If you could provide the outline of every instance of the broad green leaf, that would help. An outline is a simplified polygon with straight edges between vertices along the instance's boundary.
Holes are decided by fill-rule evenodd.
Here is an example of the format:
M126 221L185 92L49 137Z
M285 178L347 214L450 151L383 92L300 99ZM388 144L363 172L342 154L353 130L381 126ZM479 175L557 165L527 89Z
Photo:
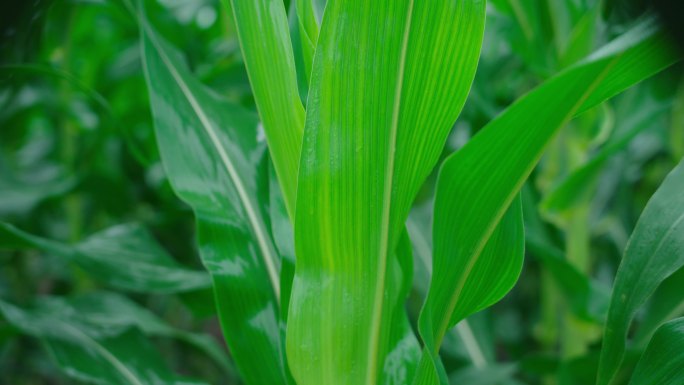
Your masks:
M647 204L630 238L615 280L604 336L597 384L602 385L610 384L620 367L624 354L629 327L638 309L650 297L660 284L684 265L684 193L684 161L670 173Z
M388 364L391 337L397 324L391 324L395 308L404 306L399 285L393 279L393 253L400 239L411 204L421 185L436 163L448 134L462 107L473 79L483 35L485 3L479 0L422 2L410 0L390 1L346 1L332 0L327 3L313 64L299 177L295 221L295 244L297 263L288 319L287 346L290 365L298 384L362 384L393 383L383 371Z
M32 235L18 229L12 225L0 222L0 249L36 249L72 260L86 271L96 280L115 288L135 292L168 294L208 289L211 285L210 277L206 273L185 268L173 259L154 239L145 228L137 224L125 224L112 227L95 234L72 246Z
M279 272L280 259L276 251L265 214L268 201L268 180L267 167L259 167L265 151L263 144L257 141L257 116L224 100L200 84L187 69L177 52L156 34L145 20L141 20L142 46L145 73L148 84L157 139L163 165L173 189L180 198L192 207L195 214L200 255L212 278L223 332L243 379L250 384L279 384L288 382L287 366L281 347L284 328L281 324L279 304L280 291Z
M0 300L0 312L7 321L22 332L41 340L59 367L66 375L82 382L106 385L182 384L186 385L202 383L183 379L171 372L157 350L150 343L138 329L129 324L112 327L102 324L101 319L89 319L65 305L62 300L54 298L42 298L32 310L25 310Z
M459 274L449 277L458 283L454 293L441 291L451 289L450 283L437 281L436 279L446 279L440 270L447 269L454 265L455 252L444 250L439 255L436 247L433 262L433 277L426 301L419 318L419 329L425 345L415 384L423 384L438 383L447 384L447 379L438 356L439 348L447 330L470 315L499 301L513 286L517 280L522 269L524 253L524 231L521 200L518 198L505 215L477 259L463 262L456 260L462 264ZM454 237L448 231L449 227L439 228L437 220L440 216L436 210L433 234L433 241L436 246L441 237ZM439 303L438 308L433 308L436 299L449 298L450 303ZM440 210L440 190L437 191L435 209ZM451 189L442 189L441 192L447 192Z
M665 324L658 329L651 340L646 350L637 365L629 383L631 385L649 385L653 384L664 385L680 385L684 376L684 336L684 318L678 318Z
M255 100L267 139L268 145L289 214L293 219L305 113L298 91L295 64L285 8L282 0L230 0L241 46ZM305 29L300 29L300 35L305 35L311 32L306 21Z
M639 25L578 64L558 74L520 99L486 126L462 148L446 160L441 168L437 184L433 233L434 243L434 273L429 294L420 318L420 331L427 348L425 352L435 360L444 333L460 319L486 303L485 298L471 298L463 294L471 272L483 256L498 258L499 264L507 258L485 250L496 248L491 241L493 234L507 232L499 224L551 139L568 120L632 85L654 74L676 61L662 34L649 23ZM487 280L497 282L502 276L514 278L507 270L493 269ZM432 365L433 373L424 377L427 381L418 383L433 383L437 376L436 367ZM428 369L430 365L420 366Z
M469 319L461 320L454 329L446 333L444 347L447 353L471 361L475 367L484 367L489 362L494 362L494 351L493 340L489 336L482 332L482 327L474 328L481 319ZM428 227L419 223L430 223L432 216L432 206L431 202L420 209L414 206L407 222L407 229L411 237L415 257L415 276L413 287L423 300L427 295L432 271L432 248L430 236L432 230Z

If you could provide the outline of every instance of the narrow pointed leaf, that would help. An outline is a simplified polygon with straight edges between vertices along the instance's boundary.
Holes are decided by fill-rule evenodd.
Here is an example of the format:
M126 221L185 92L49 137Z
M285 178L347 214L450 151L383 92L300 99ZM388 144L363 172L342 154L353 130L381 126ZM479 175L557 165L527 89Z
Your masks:
M61 370L70 377L83 382L101 385L192 384L202 383L183 379L171 372L159 353L138 329L125 325L114 328L105 327L96 320L89 320L67 307L59 300L47 298L39 301L33 310L25 310L0 300L0 314L12 325L24 333L41 340Z
M304 109L298 93L294 56L285 8L282 0L230 0L239 39L251 86L267 139L270 152L290 217L294 217L294 207L296 195L298 171L304 123ZM310 30L299 30L302 35Z
M208 289L212 286L210 278L205 272L192 270L184 267L174 260L153 238L145 228L137 224L125 224L112 227L95 234L72 246L32 235L18 229L12 225L0 222L0 249L36 249L71 260L80 266L93 278L112 287L133 292L168 294Z
M490 239L548 144L558 130L571 118L672 64L677 58L668 47L665 37L650 24L644 22L574 66L558 74L520 99L486 126L468 143L444 162L438 178L435 207L434 234L434 272L429 295L420 319L421 335L435 356L445 332L462 314L454 314L464 300L475 304L479 302L461 295L468 278L467 274L484 254ZM439 373L432 372L423 383L433 383ZM497 280L499 275L492 275L489 280Z
M393 326L391 320L400 288L392 277L393 255L414 197L438 159L447 136L463 105L474 75L483 33L485 5L481 0L424 2L411 0L389 1L346 1L332 0L327 3L316 50L307 107L306 125L299 176L295 222L295 243L297 262L289 315L287 346L292 370L298 384L383 384Z
M223 332L244 380L249 384L278 384L288 382L287 366L281 350L281 325L279 315L279 258L263 214L268 200L266 167L258 167L265 151L263 143L257 142L257 117L250 112L229 103L201 85L190 73L175 50L157 35L146 21L141 20L142 46L145 73L149 89L157 139L163 165L176 194L194 209L196 220L200 255L213 280L219 316Z
M319 30L319 26L316 20L314 10L313 0L296 0L296 10L299 26L299 30L305 68L307 79L310 78L313 59L318 37Z
M647 348L637 365L629 383L631 385L649 385L653 384L662 385L680 385L684 377L684 337L684 318L678 318L663 325L656 331Z
M600 385L610 384L618 371L624 356L627 334L631 323L637 311L653 293L661 283L684 266L684 193L684 161L670 173L647 204L630 238L615 280L604 336L597 382Z

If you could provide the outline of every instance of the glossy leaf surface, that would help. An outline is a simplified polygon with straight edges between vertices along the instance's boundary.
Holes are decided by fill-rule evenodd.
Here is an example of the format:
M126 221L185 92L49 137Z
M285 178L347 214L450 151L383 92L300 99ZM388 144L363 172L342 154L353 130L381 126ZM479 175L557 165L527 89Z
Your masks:
M200 256L212 277L222 329L243 378L250 384L278 384L287 382L287 367L281 349L281 327L279 313L279 258L271 238L270 228L264 218L265 205L268 201L267 167L259 167L265 151L264 144L257 141L257 117L252 113L229 103L200 84L187 69L177 52L152 30L144 19L141 23L143 59L150 95L157 139L163 164L172 186L177 195L193 208L196 219Z
M601 385L610 384L620 367L625 351L626 340L629 327L637 311L653 293L661 283L684 266L684 193L684 161L670 173L646 206L631 236L615 280L604 336L597 383Z
M520 99L486 126L461 149L447 159L441 168L437 185L433 234L434 240L434 272L429 295L421 315L420 324L421 335L429 348L426 353L436 355L444 333L461 318L474 311L484 300L468 298L462 293L468 282L469 275L490 245L490 238L500 230L499 224L553 136L573 116L590 108L630 86L654 74L676 61L676 57L668 52L664 36L650 24L643 23L576 65L555 76ZM431 375L423 372L424 383L434 383L439 373L433 364ZM497 282L498 275L507 272L494 269L489 279ZM458 309L465 301L471 306ZM446 379L440 375L442 383Z
M112 287L134 292L167 294L207 289L211 287L210 277L204 272L191 270L180 265L158 244L145 228L137 224L129 224L114 226L91 236L73 246L38 237L27 233L9 224L0 223L0 249L20 250L25 249L38 249L44 252L70 259L87 271L92 277Z
M636 367L629 383L631 385L649 385L653 384L664 385L680 385L684 376L684 343L684 318L679 318L664 324L656 331L647 348Z
M305 113L298 93L295 64L285 8L282 0L230 0L241 46L253 93L266 135L270 152L290 217L294 217L294 206L296 197L297 181Z
M313 64L299 177L295 224L296 270L288 322L287 352L297 384L364 384L393 383L384 375L395 325L391 324L395 308L403 306L399 285L392 279L394 262L391 257L400 239L408 212L416 193L436 162L449 132L464 103L475 72L484 26L484 0L422 2L409 0L393 1L333 1L327 3Z
M132 322L110 323L96 316L89 318L63 300L49 297L40 300L32 310L25 310L0 300L0 312L9 323L24 333L39 339L44 343L54 360L66 375L83 382L106 385L183 384L203 384L182 378L172 373L156 350L138 329L132 327Z
M288 323L288 354L293 372L299 384L362 384L395 383L383 374L396 325L392 321L396 307L404 307L391 257L398 243L414 196L437 160L447 136L463 105L475 72L484 23L484 1L426 2L404 1L391 2L329 1L321 28L311 80L298 188L295 233L297 263Z

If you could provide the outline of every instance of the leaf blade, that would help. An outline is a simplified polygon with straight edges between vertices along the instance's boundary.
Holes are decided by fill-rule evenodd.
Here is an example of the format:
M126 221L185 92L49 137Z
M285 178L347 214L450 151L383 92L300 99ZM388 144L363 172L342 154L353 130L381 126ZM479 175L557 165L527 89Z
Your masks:
M610 384L623 361L628 329L637 310L650 297L660 284L684 265L684 213L684 197L681 193L684 189L684 162L681 162L667 177L647 204L631 236L615 280L605 329L597 382L599 384Z
M288 326L288 356L293 357L292 369L298 382L305 384L336 383L375 384L382 376L380 371L387 354L390 328L383 328L396 304L384 298L396 298L397 284L388 278L393 253L402 233L405 220L416 193L438 159L447 135L463 105L473 78L482 38L484 19L484 1L426 3L403 0L398 2L328 1L318 40L309 95L295 219L295 242L297 262Z
M430 293L421 316L421 334L426 341L432 339L433 355L437 350L447 327L454 325L453 310L460 299L452 296L460 294L460 275L464 267L470 266L479 259L490 238L555 133L571 118L677 61L677 57L670 53L664 36L657 31L651 23L644 22L574 66L560 73L521 98L479 132L471 141L444 162L437 183L434 226L434 272ZM506 162L501 161L502 154L506 154ZM438 312L434 316L427 312Z
M281 351L281 328L279 313L279 258L264 218L265 205L268 196L259 183L266 175L259 166L265 150L262 144L257 142L257 116L229 103L201 85L189 72L176 52L155 33L144 18L141 22L142 54L162 163L176 194L193 208L195 213L199 248L204 265L211 274L222 329L244 380L252 384L270 384L287 383L289 376L285 359Z

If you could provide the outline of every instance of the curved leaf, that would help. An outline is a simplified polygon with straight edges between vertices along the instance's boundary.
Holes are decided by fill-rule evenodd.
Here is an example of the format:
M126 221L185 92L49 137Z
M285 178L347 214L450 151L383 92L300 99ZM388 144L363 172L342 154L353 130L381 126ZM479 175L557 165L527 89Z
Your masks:
M35 236L18 229L12 225L0 222L0 249L36 249L72 260L98 281L119 289L135 292L169 294L208 289L211 285L210 277L204 272L191 270L180 265L158 244L145 228L137 224L118 225L99 232L72 246Z
M176 194L194 209L196 220L200 253L205 266L212 276L222 330L244 380L251 384L278 384L288 382L287 367L281 349L281 327L279 313L279 258L271 238L271 233L263 214L268 200L268 168L258 167L266 149L257 140L257 116L224 100L201 85L189 72L176 52L154 32L148 23L141 19L142 45L145 73L149 89L157 139L163 165Z
M651 340L646 350L637 365L629 383L631 385L649 385L653 384L664 385L680 385L684 376L684 336L684 318L678 318L665 324L658 329Z
M393 309L404 304L397 294L400 289L391 278L393 262L391 257L401 236L410 207L419 188L437 161L448 134L462 107L473 79L482 39L485 11L484 0L422 2L410 0L356 1L331 0L327 4L313 64L298 185L295 227L296 269L288 321L287 349L293 374L299 384L373 384L386 382L381 370L387 364Z
M425 353L436 355L445 331L460 318L476 310L476 306L486 301L461 295L468 279L468 274L483 256L496 229L553 136L573 116L590 108L630 86L656 73L677 60L668 48L665 37L649 23L639 25L578 64L560 73L521 98L484 128L468 143L444 162L438 177L433 231L434 241L434 272L429 295L421 315L420 324L421 335L429 348ZM494 270L488 280L497 281L505 271ZM435 372L425 377L433 380L420 383L433 383L439 373ZM464 300L472 304L471 308L458 310Z
M627 333L638 308L650 297L660 284L684 265L684 189L684 162L681 162L668 176L647 204L631 236L615 280L604 336L597 382L600 385L610 384L619 369L624 356Z
M634 337L635 345L640 346L645 346L652 336L655 331L664 323L679 316L684 316L684 284L684 267L683 267L663 281L658 288L653 294L647 308L644 312L644 317L640 321L637 332Z
M463 266L457 274L450 276L458 285L453 293L449 292L451 283L436 281L435 277L444 279L444 274L434 273L429 293L419 318L419 327L425 346L415 384L439 383L446 384L448 380L438 357L439 347L448 329L468 316L497 302L513 287L521 272L524 254L524 231L521 201L518 197L501 221L477 259L473 258L469 261L453 260L458 256L452 251L447 255L435 253L433 263L435 271L457 265ZM454 237L448 231L448 227L437 227L436 221L433 233L435 243L442 237ZM435 300L449 297L452 303L442 304L443 308L433 308ZM435 208L439 210L440 192L447 193L451 190L442 188L438 192Z
M44 298L36 304L35 308L27 311L0 300L0 312L8 322L25 334L38 338L43 342L54 360L65 374L80 381L101 385L196 384L202 383L182 379L171 372L158 352L140 332L129 324L114 328L105 327L97 320L88 320L64 305L63 301L53 298Z

